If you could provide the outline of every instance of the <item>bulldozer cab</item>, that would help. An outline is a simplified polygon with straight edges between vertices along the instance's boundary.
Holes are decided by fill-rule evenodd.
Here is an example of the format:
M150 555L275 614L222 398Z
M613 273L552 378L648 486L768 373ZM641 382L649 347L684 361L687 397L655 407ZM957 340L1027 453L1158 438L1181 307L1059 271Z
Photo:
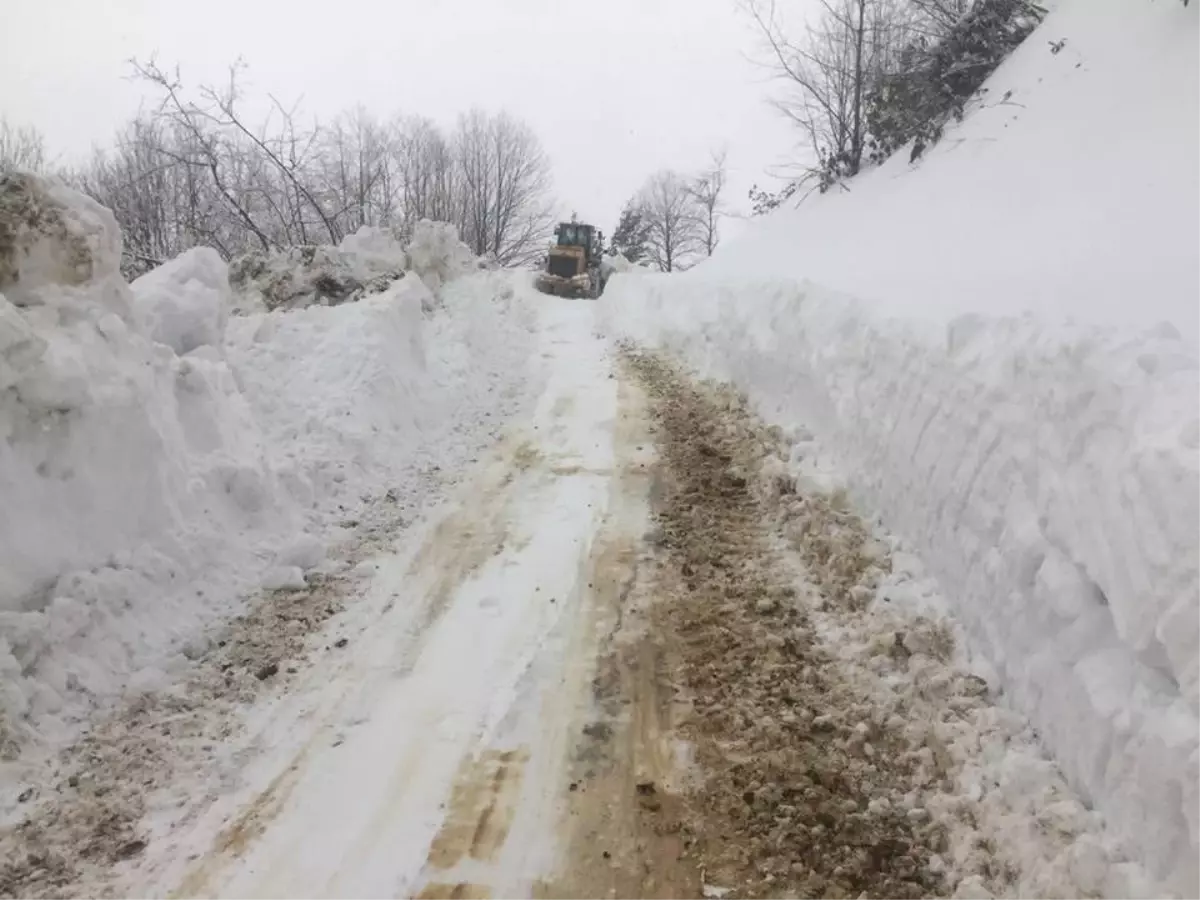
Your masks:
M578 247L583 249L584 253L585 265L590 265L601 255L596 230L593 225L573 223L561 223L555 228L556 243L558 247Z

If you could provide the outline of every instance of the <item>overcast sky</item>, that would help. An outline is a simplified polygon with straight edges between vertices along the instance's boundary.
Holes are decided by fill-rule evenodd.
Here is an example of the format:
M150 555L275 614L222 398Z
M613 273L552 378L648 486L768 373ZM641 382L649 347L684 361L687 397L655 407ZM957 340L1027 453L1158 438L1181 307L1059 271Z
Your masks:
M162 65L180 64L186 84L222 78L228 64L241 55L250 67L245 79L249 94L303 101L304 112L324 118L359 103L382 117L398 111L426 114L447 124L471 105L511 111L532 124L554 162L556 195L565 208L610 230L625 200L656 167L687 169L702 165L710 148L727 143L731 173L730 202L746 211L746 190L773 163L786 159L796 135L769 105L766 74L747 60L755 39L735 0L607 0L601 3L537 0L187 0L0 0L0 112L15 124L32 124L43 132L52 151L72 156L108 139L117 126L144 102L145 90L128 80L127 58L155 54Z

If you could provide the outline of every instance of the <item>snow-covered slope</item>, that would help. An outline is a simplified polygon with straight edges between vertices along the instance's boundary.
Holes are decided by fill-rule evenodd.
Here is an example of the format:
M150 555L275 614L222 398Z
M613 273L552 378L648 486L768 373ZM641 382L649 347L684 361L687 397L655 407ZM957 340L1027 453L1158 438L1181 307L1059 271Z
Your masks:
M1200 436L1196 318L1200 264L1197 187L1197 10L1172 3L1065 0L989 82L988 101L913 168L905 155L829 194L768 218L706 264L682 276L614 277L602 302L613 333L672 346L705 372L737 382L774 421L813 428L860 500L921 551L1006 697L1037 724L1045 744L1165 890L1192 897L1197 889L1198 779ZM1051 55L1046 40L1063 38L1064 50Z
M57 182L17 177L0 181L0 673L0 755L10 757L24 747L46 747L71 735L88 716L127 690L157 685L182 665L203 626L235 612L253 589L293 581L321 560L335 524L386 491L403 505L415 505L423 489L418 470L434 462L451 468L473 455L522 396L523 357L532 338L521 315L522 283L518 277L486 273L449 280L436 298L412 270L383 293L337 307L232 317L227 267L213 251L198 247L127 286L119 274L120 234L110 212ZM474 269L461 244L433 228L413 255L436 284ZM364 253L379 244L360 235Z
M797 209L786 209L750 227L736 245L710 262L708 273L809 278L877 304L884 312L937 319L965 311L1007 315L1029 310L1052 317L1069 316L1088 323L1143 325L1169 320L1193 343L1200 320L1200 273L1195 260L1200 231L1195 202L1200 189L1197 137L1200 127L1196 8L1174 0L1057 0L1042 26L992 75L983 98L914 168L907 151L823 196L813 195ZM1048 42L1066 39L1061 51L1053 55Z

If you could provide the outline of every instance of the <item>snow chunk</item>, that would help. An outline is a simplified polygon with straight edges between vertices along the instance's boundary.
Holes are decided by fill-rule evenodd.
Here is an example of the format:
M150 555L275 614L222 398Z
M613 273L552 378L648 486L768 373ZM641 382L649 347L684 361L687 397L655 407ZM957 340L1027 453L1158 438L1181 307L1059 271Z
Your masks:
M262 587L266 590L301 590L307 587L304 572L300 567L283 565L274 567L266 572L262 580Z
M371 292L383 289L402 274L402 261L395 271L380 274L377 279L364 283L361 268L337 248L326 246L304 246L291 248L268 256L257 253L247 254L234 260L230 268L230 280L237 291L248 298L236 301L239 307L252 307L260 303L268 309L302 309L314 305L331 306L354 301Z
M167 345L181 355L203 346L221 347L232 299L227 266L216 251L205 247L196 247L135 280L131 285L134 297L134 310L140 322L152 339Z
M385 229L364 225L354 233L346 236L338 246L339 251L353 262L356 273L365 280L380 274L401 271L406 268L407 256L404 248L391 232Z
M410 272L435 293L454 279L479 270L480 264L467 246L459 240L454 225L423 220L415 224L409 245L404 248L390 230L366 226L345 237L338 246L301 246L271 254L249 253L233 261L230 278L237 292L236 307L250 312L257 308L293 310L316 306L334 306L359 300L383 291Z
M988 889L980 876L970 876L959 883L954 895L955 900L991 900L994 896Z
M305 571L315 568L324 560L326 551L325 545L318 539L310 535L301 535L283 547L276 557L276 563L281 566L298 568Z
M459 239L457 229L452 224L422 220L415 225L407 250L410 269L432 290L436 292L447 282L478 269L477 260L471 250Z

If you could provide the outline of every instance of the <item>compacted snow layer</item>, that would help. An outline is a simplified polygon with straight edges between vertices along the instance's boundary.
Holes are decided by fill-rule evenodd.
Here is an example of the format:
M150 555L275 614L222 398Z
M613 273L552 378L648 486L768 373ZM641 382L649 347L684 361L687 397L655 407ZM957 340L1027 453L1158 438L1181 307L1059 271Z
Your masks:
M414 271L360 304L232 318L228 273L214 252L198 247L128 286L119 276L120 234L111 213L59 183L18 176L0 182L0 489L0 739L6 756L69 738L89 715L129 690L153 689L186 663L190 643L205 625L237 611L248 590L292 585L322 561L330 527L385 490L403 504L420 498L419 467L462 465L520 400L525 348L533 340L519 311L526 285L492 272L448 282L435 297ZM438 232L419 252L438 281L464 273L460 249Z

